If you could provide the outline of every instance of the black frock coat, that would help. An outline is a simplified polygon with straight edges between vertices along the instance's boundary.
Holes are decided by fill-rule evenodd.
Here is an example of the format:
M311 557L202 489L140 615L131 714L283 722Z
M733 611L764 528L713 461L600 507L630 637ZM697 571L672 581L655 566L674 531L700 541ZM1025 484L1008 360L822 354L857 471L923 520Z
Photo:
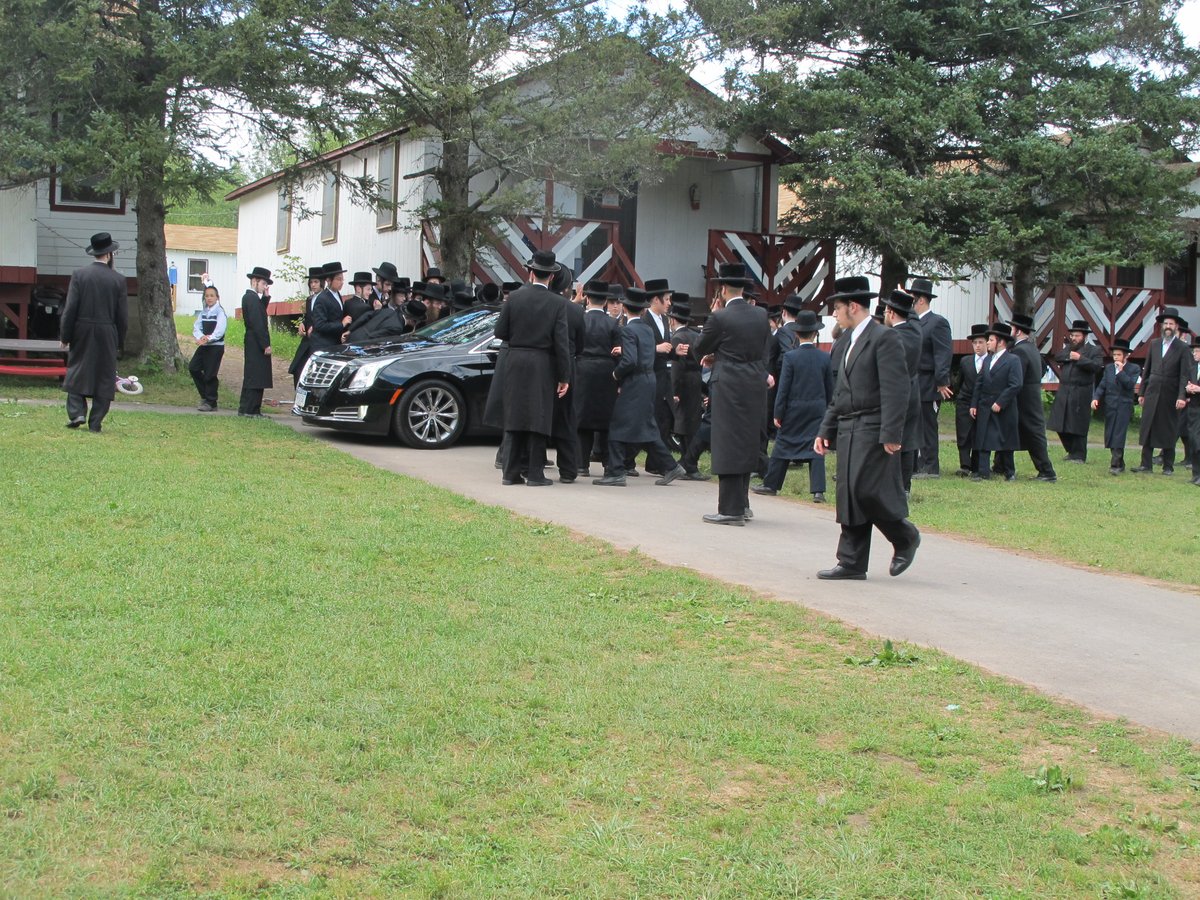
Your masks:
M1124 449L1127 442L1127 430L1132 417L1137 381L1141 374L1141 368L1138 364L1128 361L1118 375L1114 362L1106 365L1101 378L1093 393L1093 399L1100 402L1103 406L1105 419L1104 444L1106 448Z
M244 345L245 353L243 387L253 389L268 389L273 387L272 358L265 354L265 349L271 346L270 335L266 310L269 299L265 295L261 296L249 288L244 294L242 300L242 316L246 329Z
M711 353L715 358L709 383L712 424L711 465L713 473L719 475L745 475L758 469L767 409L767 367L772 337L766 310L752 306L742 298L734 298L707 319L699 340L692 347L692 355L698 360Z
M78 269L72 275L60 320L60 341L68 345L67 371L61 387L64 392L99 399L112 399L115 395L118 355L124 344L128 321L127 303L128 287L125 278L104 263L95 262Z
M373 310L372 304L366 299L356 296L352 296L345 301L343 308L344 310L344 315L349 315L352 319L351 326L365 315Z
M831 365L839 371L834 383L833 399L820 426L820 436L831 442L837 454L837 522L850 526L902 520L909 514L903 485L900 453L887 454L883 444L901 444L907 413L909 391L902 339L894 330L869 319L849 358L845 359L852 331L846 330L832 348Z
M919 367L919 378L920 400L924 402L936 401L941 399L937 391L938 386L950 384L950 371L953 358L953 346L951 329L948 320L935 312L930 312L915 321L922 336L921 353Z
M997 358L995 354L986 360L974 387L972 405L976 410L976 426L975 449L988 451L1014 451L1019 449L1018 408L1016 401L1022 382L1022 364L1020 359L1010 352L1005 352ZM993 404L999 404L1002 410L996 414L991 408Z
M495 336L508 343L502 380L503 425L506 431L532 432L548 436L552 434L556 384L569 381L571 368L567 316L564 298L541 285L529 284L513 292L503 305L495 327Z
M407 333L408 327L401 310L389 305L377 310L370 310L350 326L349 342L383 341L390 338L397 338Z
M1096 377L1104 367L1101 351L1096 345L1085 343L1079 346L1080 359L1072 361L1069 354L1075 349L1069 346L1062 349L1056 356L1056 361L1060 363L1060 383L1049 417L1048 428L1057 433L1077 435L1087 435L1091 421L1090 404L1096 384Z
M923 335L914 317L894 325L894 330L899 334L904 346L904 355L910 388L902 445L904 450L916 450L920 433L921 420L919 367Z
M671 369L672 396L680 398L675 410L674 433L686 436L695 434L700 426L703 409L702 372L699 362L689 354L682 356L675 353ZM676 330L672 335L671 341L674 348L684 345L693 346L700 337L700 330L693 325L686 325Z
M613 372L619 391L608 430L609 440L635 444L651 443L661 438L655 416L655 402L657 394L657 379L654 370L655 347L658 335L652 324L641 318L632 318L621 330L621 353Z
M791 460L811 460L817 456L813 446L826 411L833 397L833 378L829 354L809 342L788 352L783 356L772 416L781 423L778 428L772 453L775 457Z
M1182 412L1174 407L1177 400L1186 399L1186 386L1191 360L1191 349L1177 337L1173 341L1164 359L1162 351L1162 339L1154 339L1150 343L1142 374L1141 395L1144 399L1139 436L1141 445L1157 448L1172 447L1178 437Z
M311 294L306 301L303 319L304 333L297 347L296 352L288 369L289 374L298 377L307 361L313 352L307 330L312 326L312 304L317 294Z
M556 438L576 439L578 428L574 394L577 389L577 358L584 345L585 339L585 313L583 307L564 297L562 301L566 314L569 349L569 371L566 380L571 386L564 397L555 399L552 435Z
M1044 433L1046 429L1042 381L1048 369L1040 351L1031 339L1026 338L1012 344L1008 351L1020 359L1022 366L1022 382L1018 395L1018 420L1020 429L1027 432Z
M958 383L955 402L956 444L962 448L974 449L975 421L970 415L974 389L978 374L975 365L975 356L973 352L960 360L958 367ZM1020 415L1020 402L1018 398L1018 415Z
M343 310L341 299L328 288L319 293L314 300L312 316L313 328L310 340L313 352L333 349L341 345L341 335L348 329L341 321L347 313Z
M576 360L576 378L569 395L574 395L578 428L591 431L604 431L608 429L617 395L617 385L613 375L616 359L611 352L613 348L621 346L621 326L602 308L593 308L584 313L584 338L581 352Z

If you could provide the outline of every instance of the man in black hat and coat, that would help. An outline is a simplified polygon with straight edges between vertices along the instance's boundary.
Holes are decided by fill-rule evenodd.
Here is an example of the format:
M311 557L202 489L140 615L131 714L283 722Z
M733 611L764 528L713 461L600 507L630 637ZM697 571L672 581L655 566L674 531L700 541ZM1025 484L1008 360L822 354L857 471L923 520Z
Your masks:
M1175 307L1167 307L1155 318L1161 329L1161 336L1150 342L1143 369L1139 400L1142 410L1139 440L1142 445L1141 463L1131 472L1153 472L1153 449L1161 449L1164 475L1172 475L1174 470L1175 446L1179 434L1180 420L1187 403L1186 389L1190 351L1179 336L1180 315Z
M989 326L985 323L972 324L968 338L973 354L959 361L955 406L956 441L959 451L960 468L956 474L967 478L978 470L978 452L975 448L976 419L971 415L974 387L980 371L988 357L987 344ZM1018 417L1020 402L1018 397Z
M704 358L711 355L710 406L712 419L711 466L719 481L717 513L703 515L703 521L712 524L742 526L751 514L749 506L750 476L760 465L761 435L765 423L768 385L767 363L770 351L771 333L766 310L751 305L743 298L743 290L748 283L744 266L740 264L721 264L718 273L721 307L710 315L691 354L704 365Z
M674 353L670 338L671 331L668 313L673 299L667 278L646 280L645 289L650 304L641 317L651 325L655 340L654 372L656 381L655 398L655 417L663 443L668 447L673 429L674 414L672 406L671 367Z
M903 342L906 369L909 374L909 398L902 440L901 461L903 490L910 492L917 456L915 448L921 435L921 416L919 366L923 334L916 322L913 312L915 301L913 295L901 290L893 290L889 298L882 300L884 325L895 330Z
M1013 339L1008 350L1022 362L1022 384L1018 397L1018 415L1019 447L1027 452L1037 472L1036 480L1048 483L1056 483L1057 477L1048 452L1042 382L1047 370L1047 365L1033 339L1035 325L1032 316L1016 313L1008 323L1012 329Z
M270 271L262 267L254 267L247 276L250 281L250 287L243 295L241 307L245 327L243 384L239 401L239 417L262 417L261 409L264 390L273 387L272 352L267 312L270 286L273 282Z
M344 305L344 312L351 317L351 327L365 315L372 311L373 305L370 298L373 282L372 274L368 272L356 272L350 282L354 292L352 296L346 299Z
M816 573L821 580L864 580L868 569L873 526L879 529L894 549L888 572L894 577L905 571L913 561L921 540L919 531L908 519L908 503L903 487L900 453L909 397L909 379L901 336L876 322L870 315L869 301L876 296L865 276L852 276L835 280L835 292L829 299L842 332L832 350L831 362L837 371L833 397L814 442L814 451L823 456L832 450L837 452L837 520L841 526L836 566Z
M607 469L608 432L617 395L617 384L613 376L617 354L621 345L620 325L607 314L608 284L602 281L590 281L585 284L583 291L587 306L584 316L584 337L582 349L576 361L576 385L569 395L574 397L579 439L579 475L589 475L588 467L594 448L599 452L603 464Z
M950 378L953 355L952 335L948 320L931 310L931 301L936 298L930 278L914 277L907 292L915 297L914 310L922 337L921 354L919 364L919 379L921 410L921 427L915 475L919 477L940 477L938 418L938 411L941 401L951 398Z
M1099 348L1085 340L1090 331L1086 320L1076 320L1071 324L1066 344L1055 357L1061 368L1059 374L1060 384L1050 413L1049 428L1057 433L1067 454L1065 461L1084 463L1087 457L1087 442L1091 419L1091 403L1098 373L1103 369L1103 358Z
M93 234L85 252L93 258L93 263L73 271L60 320L60 340L67 353L67 371L61 386L67 394L68 428L75 429L87 422L90 432L99 433L115 393L118 355L123 348L128 322L127 302L128 290L126 279L114 270L113 264L119 245L109 233ZM89 414L87 399L93 400Z
M576 399L572 393L555 399L551 438L555 451L555 463L558 470L560 483L570 484L575 482L581 465ZM567 382L577 387L577 358L583 350L586 339L584 308L573 302L560 292L553 292L561 297L566 317L569 348L569 368ZM575 278L568 266L561 264L552 287L565 283L568 291Z
M331 262L322 267L324 288L313 301L313 327L310 339L313 351L331 350L343 344L348 337L348 328L352 321L351 316L344 310L341 292L345 271L340 262Z
M709 476L700 473L695 461L699 454L694 457L689 453L691 443L695 440L702 423L704 391L700 363L690 354L691 346L698 341L701 332L691 317L690 294L674 291L668 316L674 324L671 339L673 354L671 369L671 389L675 416L673 430L679 437L681 449L680 463L684 466L687 480L709 480ZM691 459L690 465L684 461Z
M379 267L371 270L377 276L369 298L372 302L373 308L380 309L389 302L393 289L401 280L401 276L393 263L385 261L381 263ZM405 288L409 287L405 283Z
M549 290L549 285L559 267L553 251L534 251L527 265L531 282L512 293L502 307L495 328L495 337L508 342L502 386L503 425L509 447L503 463L502 483L506 485L527 484L531 486L543 486L553 484L544 474L547 440L553 429L554 399L564 397L569 390L570 356L567 316L563 298Z
M988 330L988 349L991 355L985 360L974 387L971 412L976 421L976 448L978 452L978 470L971 476L972 480L988 480L991 476L991 460L988 453L994 452L996 472L1008 481L1015 481L1014 453L1019 446L1017 398L1020 390L1022 374L1021 362L1007 350L1012 340L1011 326L999 322Z
M311 355L312 351L310 336L312 328L312 306L315 299L322 289L322 267L310 267L308 271L308 296L305 302L305 308L303 316L298 326L298 330L301 338L287 372L292 375L294 386L298 386L300 376L307 361Z
M1184 415L1184 424L1189 438L1188 445L1191 456L1191 485L1200 486L1200 343L1194 343L1191 348L1193 357L1189 366L1185 390L1187 405Z
M1127 440L1127 432L1135 402L1137 382L1141 375L1141 367L1129 359L1130 345L1127 340L1118 338L1113 343L1111 349L1113 362L1105 366L1099 384L1094 388L1091 410L1097 410L1103 403L1105 420L1105 447L1110 450L1110 475L1119 475L1125 471L1124 452Z

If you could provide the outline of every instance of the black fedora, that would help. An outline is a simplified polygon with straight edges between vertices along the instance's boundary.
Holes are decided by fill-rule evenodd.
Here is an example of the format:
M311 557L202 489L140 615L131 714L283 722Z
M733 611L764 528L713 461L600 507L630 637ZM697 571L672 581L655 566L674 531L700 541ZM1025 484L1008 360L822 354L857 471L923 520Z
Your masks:
M327 262L322 268L322 276L327 279L339 274L345 273L347 271L340 262Z
M438 302L446 302L448 294L448 289L446 285L438 283L422 283L420 290L414 290L415 295L422 296L431 301Z
M422 318L426 315L427 309L426 305L421 300L411 299L404 304L404 315L413 318Z
M1013 339L1012 328L1006 323L1000 322L990 327L985 334L992 335L1009 340Z
M559 271L560 267L556 260L555 252L547 250L536 250L532 255L530 259L526 264L526 268L530 271L545 275L551 275Z
M1086 335L1091 333L1088 323L1084 320L1080 319L1081 320L1075 320L1068 326L1068 332L1080 332Z
M252 270L246 277L250 279L254 279L259 278L265 280L269 285L274 283L271 277L271 271L263 267L256 266Z
M524 282L516 281L511 282L502 282L501 288L503 293L508 294L522 287Z
M886 309L884 302L881 299L876 305L872 315L875 320L882 324L883 323Z
M382 262L378 268L373 268L372 271L377 275L380 280L392 282L394 284L400 279L400 275L394 264L390 262Z
M409 278L405 276L400 276L392 281L393 290L407 292L411 289L411 283ZM384 280L389 280L385 278Z
M979 338L987 338L989 327L987 323L972 324L967 340L973 340Z
M1181 318L1177 320L1178 322L1178 326L1180 334L1186 334L1190 333L1190 327L1188 321Z
M500 286L494 283L488 283L480 286L477 290L476 295L479 302L487 304L494 303L498 301L500 297Z
M430 267L425 273L424 280L428 282L433 279L444 279L445 277L439 267Z
M937 297L933 292L933 285L931 280L926 277L913 277L907 292L915 295L920 294L925 296L931 300Z
M751 283L746 274L746 269L744 265L739 263L728 263L719 265L716 279L719 283L737 286L746 287Z
M585 296L591 298L608 300L609 294L609 285L606 281L593 280L586 283L583 290Z
M644 288L649 296L656 296L670 292L668 279L662 278L660 279L653 279L647 280L644 284Z
M457 290L452 293L452 308L457 311L465 310L473 306L476 301L476 297L473 291L465 287L461 290Z
M794 315L798 315L803 308L803 299L797 294L788 294L782 304L782 308Z
M321 280L323 276L323 268L318 266L316 267L309 267L308 270L307 280Z
M1033 334L1035 330L1035 323L1032 316L1023 314L1014 314L1008 323L1013 327L1027 334Z
M865 306L865 301L875 298L878 294L871 290L869 281L866 276L848 276L841 278L835 279L835 292L827 299L830 304L840 300L847 301L856 301Z
M89 246L84 250L87 254L94 257L109 254L119 249L119 244L113 240L110 233L103 232L92 235Z
M1160 324L1167 318L1171 318L1178 322L1182 321L1178 308L1172 307L1165 307L1159 315L1155 318L1156 323Z
M1132 352L1130 342L1124 338L1117 338L1112 343L1110 350L1121 350L1128 354Z
M915 301L915 297L911 294L905 291L896 289L892 291L889 297L882 300L883 305L891 309L907 318L912 312Z
M795 327L795 331L802 334L819 332L822 327L822 322L815 311L808 309L801 309L796 316Z
M374 283L374 279L370 272L356 272L349 283L353 286L364 285L369 285Z
M673 300L671 307L667 314L669 318L685 323L690 320L691 312L690 303L683 301Z
M630 309L637 310L645 310L649 305L649 298L646 290L631 286L625 290L625 294L621 301L624 306Z

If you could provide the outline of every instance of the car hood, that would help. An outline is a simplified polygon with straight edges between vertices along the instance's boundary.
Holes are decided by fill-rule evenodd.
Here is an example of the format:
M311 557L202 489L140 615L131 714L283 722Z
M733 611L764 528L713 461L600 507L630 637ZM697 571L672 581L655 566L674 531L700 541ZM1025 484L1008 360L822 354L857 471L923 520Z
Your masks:
M421 354L427 354L431 352L451 348L458 345L415 339L408 340L398 340L345 345L333 351L321 351L323 357L345 362L362 362L379 360L391 357L398 358L414 358Z

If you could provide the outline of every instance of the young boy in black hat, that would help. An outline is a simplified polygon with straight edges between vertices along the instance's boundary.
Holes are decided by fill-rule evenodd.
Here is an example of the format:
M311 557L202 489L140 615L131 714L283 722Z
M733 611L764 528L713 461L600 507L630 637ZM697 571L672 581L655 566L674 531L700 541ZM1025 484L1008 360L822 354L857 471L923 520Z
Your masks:
M1103 401L1105 409L1105 447L1110 449L1110 475L1119 475L1125 471L1124 453L1127 437L1127 431L1132 415L1135 400L1136 386L1141 374L1141 367L1129 360L1130 344L1126 339L1116 339L1111 348L1113 362L1105 366L1099 384L1095 387L1090 405L1090 410L1097 410Z

